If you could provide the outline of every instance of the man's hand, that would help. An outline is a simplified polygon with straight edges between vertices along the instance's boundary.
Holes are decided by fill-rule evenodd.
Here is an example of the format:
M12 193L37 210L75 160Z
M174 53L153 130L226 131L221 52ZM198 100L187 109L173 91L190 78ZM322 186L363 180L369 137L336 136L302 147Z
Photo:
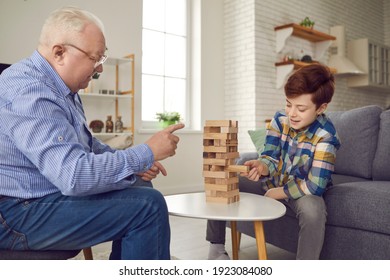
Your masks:
M157 177L157 175L161 172L165 177L167 174L166 170L162 164L158 162L154 162L153 166L147 171L142 173L136 174L139 176L145 181L150 181Z
M245 174L246 173L239 174L242 176L246 177L250 180L254 181L258 181L259 180L261 176L267 176L269 173L268 166L262 162L258 160L251 160L244 163L245 166L249 166L251 168L250 169L249 173Z
M159 161L171 156L175 155L175 151L177 147L179 141L179 137L173 134L174 131L184 128L184 124L176 124L170 126L163 130L162 130L155 134L145 142L150 148L153 152L155 161Z

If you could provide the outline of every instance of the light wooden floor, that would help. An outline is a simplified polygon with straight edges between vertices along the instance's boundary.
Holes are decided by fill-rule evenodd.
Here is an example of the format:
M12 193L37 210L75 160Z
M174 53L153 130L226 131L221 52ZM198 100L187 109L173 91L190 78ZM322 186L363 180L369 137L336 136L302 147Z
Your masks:
M203 260L207 259L209 244L205 239L206 229L206 220L200 219L184 218L180 217L170 216L171 234L171 255L175 258L183 260ZM239 259L256 260L257 256L256 242L254 238L242 235L241 245L239 253ZM268 259L275 260L288 260L295 259L295 255L289 252L280 249L267 243L267 249ZM111 243L105 243L92 247L94 259L108 259L108 256L111 249ZM231 234L228 228L226 239L226 248L230 256L232 256L231 249ZM84 259L81 254L74 259Z

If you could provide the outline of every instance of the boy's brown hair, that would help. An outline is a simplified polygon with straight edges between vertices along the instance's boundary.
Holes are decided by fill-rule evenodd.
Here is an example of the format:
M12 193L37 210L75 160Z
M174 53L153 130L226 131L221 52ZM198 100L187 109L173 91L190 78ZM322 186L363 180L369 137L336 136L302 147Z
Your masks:
M323 65L319 64L310 64L299 69L290 76L285 86L285 94L287 98L293 98L300 95L305 94L312 94L312 101L318 109L323 103L330 103L333 96L335 87L333 74L330 72L329 68Z

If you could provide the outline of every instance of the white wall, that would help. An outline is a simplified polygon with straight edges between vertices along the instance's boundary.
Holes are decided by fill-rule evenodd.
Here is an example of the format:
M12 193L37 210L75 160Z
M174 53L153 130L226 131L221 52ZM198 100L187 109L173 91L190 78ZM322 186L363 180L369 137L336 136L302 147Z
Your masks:
M1 36L0 53L0 62L13 63L31 54L38 44L38 40L41 28L44 21L52 10L65 6L75 6L86 9L96 14L105 23L107 45L109 49L107 53L111 56L122 56L130 52L135 53L138 58L141 53L141 31L140 26L142 22L141 12L142 8L142 0L113 0L109 1L99 0L27 0L23 1L5 0L0 0L0 32Z
M1 38L0 51L0 63L13 63L31 54L36 48L42 24L51 11L62 6L74 5L89 10L97 15L105 24L107 46L109 47L108 56L120 57L133 52L136 58L135 89L136 93L135 108L141 108L140 92L141 88L141 72L142 0L113 0L109 1L97 0L28 0L24 1L6 0L0 0L0 34ZM202 20L196 23L200 32L198 39L201 40L199 47L200 64L198 68L197 78L200 83L198 90L201 95L201 122L206 119L224 119L223 58L223 0L206 1L202 0L191 1L198 4L197 8ZM168 173L167 177L158 177L154 182L155 187L164 193L183 192L203 189L202 167L203 134L199 131L190 133L178 133L181 139L176 156L163 161ZM136 143L143 143L151 134L141 134L137 132L135 136ZM140 127L141 111L136 109L135 119L136 129Z

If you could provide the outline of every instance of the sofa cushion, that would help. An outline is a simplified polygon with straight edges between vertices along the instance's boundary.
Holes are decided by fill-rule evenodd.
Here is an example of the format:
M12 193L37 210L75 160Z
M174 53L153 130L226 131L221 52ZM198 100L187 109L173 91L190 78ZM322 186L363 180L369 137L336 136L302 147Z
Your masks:
M335 170L335 174L340 174L365 178L372 178L372 167L377 145L380 115L383 110L378 106L372 105L369 106L358 108L343 112L331 112L327 114L335 126L337 132L341 141L341 146L336 155Z
M327 224L340 227L359 229L384 234L390 235L390 213L389 209L390 181L363 181L361 182L351 182L332 186L325 192L324 197L327 207Z
M375 156L372 173L374 180L385 180L390 181L390 122L390 110L382 112L380 116L380 127L379 132L378 145Z
M371 179L367 179L359 177L345 175L339 174L332 174L332 184L335 185L341 184L343 183L356 182L367 181L371 181Z
M255 147L258 154L261 154L264 148L266 133L266 128L260 128L262 129L252 130L248 130L248 134L249 134L252 141Z

